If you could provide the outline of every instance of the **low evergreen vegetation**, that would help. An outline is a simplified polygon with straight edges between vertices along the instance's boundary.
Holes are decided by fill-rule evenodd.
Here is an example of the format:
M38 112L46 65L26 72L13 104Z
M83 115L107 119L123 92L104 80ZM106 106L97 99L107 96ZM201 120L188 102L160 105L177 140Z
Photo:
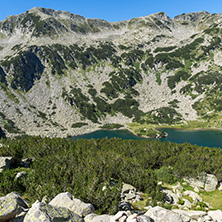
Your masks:
M1 173L0 182L0 192L2 195L14 191L22 192L30 201L41 200L45 195L51 198L62 192L67 191L71 193L76 197L86 202L90 202L95 206L97 213L115 213L120 199L120 193L123 182L131 184L141 191L152 197L153 204L157 201L161 201L162 195L159 195L159 188L156 182L160 180L169 183L173 183L181 179L186 176L194 176L201 172L211 173L216 175L220 182L222 179L222 170L221 166L222 158L222 150L217 148L205 148L192 145L186 143L182 144L176 144L168 142L151 141L143 140L138 141L130 140L125 140L113 138L109 140L106 138L102 139L80 140L75 141L68 139L32 137L17 139L0 139L3 146L0 150L0 156L13 156L12 164L13 169L6 170ZM19 168L20 160L24 158L32 158L33 162L30 168ZM26 179L15 180L15 174L20 171L25 171L29 173ZM106 189L102 188L106 185Z

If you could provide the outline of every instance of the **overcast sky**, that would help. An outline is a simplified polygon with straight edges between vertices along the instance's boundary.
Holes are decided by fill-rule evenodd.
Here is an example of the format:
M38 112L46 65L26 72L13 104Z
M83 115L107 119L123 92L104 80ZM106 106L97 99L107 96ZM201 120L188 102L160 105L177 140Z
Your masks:
M108 21L116 21L127 20L136 17L144 16L161 11L166 12L168 16L172 18L179 14L193 12L201 11L205 10L211 13L222 13L222 0L156 0L0 0L1 5L0 8L0 20L4 19L9 15L14 15L22 13L36 6L41 7L49 8L57 10L63 10L68 11L74 14L78 14L88 18L97 18L104 19Z

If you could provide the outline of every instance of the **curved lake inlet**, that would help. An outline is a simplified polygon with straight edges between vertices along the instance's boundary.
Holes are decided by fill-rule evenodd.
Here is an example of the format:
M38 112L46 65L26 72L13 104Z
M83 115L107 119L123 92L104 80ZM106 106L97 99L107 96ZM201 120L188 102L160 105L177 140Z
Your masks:
M186 142L200 146L217 147L218 147L222 148L222 131L210 130L192 130L188 131L188 130L175 129L163 128L165 129L160 129L168 133L168 137L159 139L156 140L163 141L169 141L178 143L182 143ZM124 130L111 130L113 131L105 130L99 130L94 132L73 137L70 138L73 139L101 139L106 137L109 138L116 137L124 139L143 140L146 138L137 137L128 131Z

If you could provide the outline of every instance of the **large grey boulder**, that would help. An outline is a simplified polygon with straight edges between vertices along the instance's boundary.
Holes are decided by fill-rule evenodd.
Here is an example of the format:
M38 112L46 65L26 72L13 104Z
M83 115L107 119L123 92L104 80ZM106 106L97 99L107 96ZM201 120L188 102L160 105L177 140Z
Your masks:
M215 175L211 174L207 174L206 177L205 184L205 188L204 186L205 191L209 192L212 191L216 190L216 189L218 185L218 180Z
M182 216L183 215L184 215L191 218L191 219L198 220L198 219L203 217L207 215L207 213L203 211L189 211L183 210L173 209L172 211Z
M12 157L0 157L0 173L5 169L9 169L10 168L10 164L12 159Z
M129 201L133 202L136 198L136 188L129 184L123 184L121 195L121 199L124 201Z
M10 198L14 200L17 204L16 214L14 218L9 221L10 222L23 222L25 216L28 210L28 206L26 202L22 199L22 197L19 193L13 192L9 193L5 198Z
M185 181L189 183L189 185L193 187L193 188L197 188L201 190L204 190L208 192L211 191L213 191L217 188L218 184L218 180L215 175L211 174L203 174L196 178L184 178Z
M73 212L65 208L60 207L56 207L39 202L37 202L33 204L31 208L26 215L24 219L24 222L64 222L62 221L71 222L83 222L83 219L79 216Z
M61 193L57 195L54 199L49 202L49 204L55 207L64 207L70 210L71 211L75 212L77 214L82 217L82 216L86 217L85 216L94 212L94 208L92 204L88 203L85 203L80 200L75 198L73 195L68 192L64 192L66 193Z
M156 222L161 222L165 221L170 222L183 222L182 217L178 214L174 212L158 206L155 207L149 210L145 213L145 216L147 216L151 218Z
M210 211L208 212L208 216L210 216L214 221L218 221L221 220L222 222L222 211L220 210L216 210L214 211Z
M114 222L114 216L108 215L100 215L95 217L89 222Z
M170 190L162 190L163 193L165 193L165 201L169 203L170 204L177 204L179 202L179 198L178 197L175 193Z
M17 210L18 205L15 198L11 197L1 197L0 200L0 222L4 222L14 218L16 216Z
M94 218L98 216L98 215L94 213L90 213L92 214L88 214L84 219L84 222L91 222Z
M198 202L202 202L203 200L200 196L200 195L192 191L187 190L187 192L186 190L183 194L184 196L188 196L192 198L193 200L193 202L194 204Z

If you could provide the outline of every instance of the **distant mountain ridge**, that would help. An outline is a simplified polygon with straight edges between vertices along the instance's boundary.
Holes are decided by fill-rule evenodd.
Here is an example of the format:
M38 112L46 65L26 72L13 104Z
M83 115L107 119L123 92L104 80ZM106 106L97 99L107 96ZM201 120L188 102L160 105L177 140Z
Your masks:
M24 13L14 16L10 16L0 22L0 120L0 127L9 135L17 135L25 133L30 135L61 136L73 135L89 131L107 123L118 123L125 124L133 121L141 123L167 125L197 121L213 127L220 127L222 111L221 101L222 77L222 61L221 28L222 14L211 14L204 11L179 15L172 19L162 12L138 18L117 22L109 22L98 19L89 19L67 12L41 8L34 8ZM75 123L80 123L81 128L75 128Z

